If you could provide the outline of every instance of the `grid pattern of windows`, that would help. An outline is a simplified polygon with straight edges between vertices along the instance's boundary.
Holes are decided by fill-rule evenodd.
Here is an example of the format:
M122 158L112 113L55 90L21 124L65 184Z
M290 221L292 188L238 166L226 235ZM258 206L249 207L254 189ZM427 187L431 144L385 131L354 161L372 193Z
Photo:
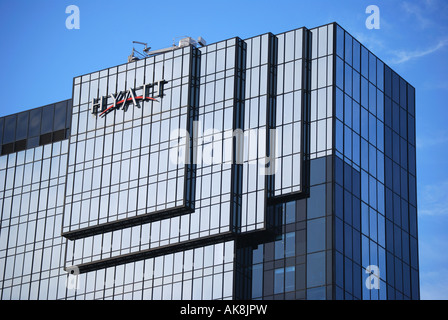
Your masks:
M415 299L419 298L417 236L415 146L415 90L338 25L330 24L309 30L303 28L275 35L269 33L244 40L234 38L198 48L189 46L75 78L73 84L73 111L61 112L71 100L0 119L0 137L2 148L0 159L0 299ZM370 265L379 266L379 290L371 290L365 286ZM141 97L135 105L131 95L122 100L123 105L104 111L115 104L119 92L129 92ZM67 132L69 126L71 137L57 142L60 130ZM142 99L148 95L159 100ZM29 126L16 126L25 121Z
M269 129L273 126L270 123L270 115L273 108L271 97L273 76L272 72L274 45L272 34L266 34L245 40L247 48L245 75L244 114L244 131L245 135L242 171L242 193L241 226L240 231L245 232L265 227L266 198L267 194L267 173L266 167L274 167L274 160L269 152L269 145L271 137Z
M189 47L144 60L86 75L75 79L73 105L72 135L70 139L70 148L64 228L66 232L167 209L186 206L185 186L188 182L185 161L178 161L178 154L169 151L175 146L180 149L191 142L186 140L178 141L178 137L170 137L170 131L182 129L186 130L189 119L189 93L191 52ZM92 99L139 87L145 84L157 83L164 80L163 92L159 102L149 101L139 101L139 107L129 106L127 110L116 109L103 116L92 116ZM160 84L151 88L155 94L161 90ZM107 107L114 102L109 97Z
M336 298L354 299L385 299L418 298L417 247L415 226L411 237L409 225L416 226L415 193L415 122L413 113L414 101L407 102L408 93L413 98L413 88L394 73L370 52L341 28L337 26L336 35L336 42L335 135L335 201L336 267ZM370 274L367 268L372 265L379 268L379 290L370 290L364 284ZM408 152L413 154L412 168L407 166ZM413 278L411 278L411 254L413 258ZM407 195L413 194L413 202Z
M332 205L324 200L331 187L331 157L321 157L310 161L310 198L291 201L275 205L272 209L278 212L281 217L282 229L276 240L262 244L252 251L251 267L252 271L251 280L251 299L325 299L331 296L331 275L332 239L331 235L332 215Z
M67 163L68 141L64 141L25 150L0 157L0 199L1 219L0 242L0 291L2 300L13 299L55 299L63 297L60 292L65 286L66 274L63 270L62 265L65 249L63 239L60 234L62 222L66 174Z
M277 73L275 126L278 136L276 141L278 144L276 150L275 196L286 194L293 192L300 192L302 187L302 168L303 146L302 142L303 120L307 107L304 96L308 93L307 90L309 86L307 82L306 72L308 60L307 52L308 48L308 34L306 29L299 29L277 35L278 45Z
M339 26L336 30L336 56L335 133L335 203L336 265L340 266L336 275L336 298L354 299L385 299L386 295L385 225L384 194L384 92L383 74L384 64ZM360 281L370 275L366 270L369 265L379 266L380 274L380 290L370 290ZM338 241L342 234L344 241ZM344 287L344 292L339 290Z
M419 299L419 274L417 232L416 173L415 110L415 89L408 84L387 66L385 72L385 201L386 223L386 240L388 299Z
M80 274L76 276L70 276L67 280L67 299L94 300L92 299L119 300L195 300L228 299L232 298L233 282L233 266L234 242L230 241L161 256L155 258L147 259Z
M17 152L58 141L65 140L70 134L69 129L71 121L71 99L53 104L12 115L0 119L0 151L2 156L10 153Z

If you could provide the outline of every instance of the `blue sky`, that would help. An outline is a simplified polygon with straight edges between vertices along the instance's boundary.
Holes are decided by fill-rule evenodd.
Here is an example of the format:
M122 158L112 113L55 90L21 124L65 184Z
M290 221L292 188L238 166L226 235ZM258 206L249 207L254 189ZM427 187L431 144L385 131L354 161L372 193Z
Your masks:
M195 38L202 36L210 43L237 36L244 39L267 32L278 33L305 26L310 28L336 21L415 87L417 96L417 146L420 276L422 299L448 299L448 215L448 172L446 168L448 144L447 108L448 82L448 2L444 0L417 0L409 1L387 0L342 0L288 1L282 0L168 1L135 1L31 0L0 0L0 37L2 41L0 56L0 117L32 108L70 98L73 77L126 62L132 48L132 41L146 42L154 49L170 46L175 37L187 35ZM365 27L367 5L374 4L380 9L380 30L370 30ZM74 4L80 8L80 30L66 29L66 6Z

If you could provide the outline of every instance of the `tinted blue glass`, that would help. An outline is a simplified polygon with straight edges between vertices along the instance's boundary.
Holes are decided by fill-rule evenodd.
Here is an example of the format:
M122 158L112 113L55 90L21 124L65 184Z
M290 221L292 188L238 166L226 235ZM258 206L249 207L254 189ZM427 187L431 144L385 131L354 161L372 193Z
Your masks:
M53 131L54 108L54 105L50 105L43 108L42 113L43 114L41 124L41 134L48 133Z
M285 208L285 222L286 224L295 222L295 216L296 210L295 201L291 201L291 202L286 203Z
M411 289L412 299L420 299L419 290L419 274L417 270L411 269L411 285L412 283Z
M377 132L377 147L380 151L384 152L384 126L382 122L378 120L376 121L377 125L376 124Z
M345 260L345 291L351 294L352 294L353 290L353 264L351 260L346 257Z
M307 224L307 250L309 253L324 250L325 248L325 219L323 218L317 219L309 220Z
M377 58L371 53L369 51L369 81L376 85L376 79L377 69L376 62Z
M295 255L295 232L291 232L286 234L285 245L285 257L291 257ZM321 236L322 236L326 233L322 233Z
M284 258L284 244L285 246L284 239L285 235L283 234L282 233L282 238L276 241L275 242L275 259L279 259Z
M295 266L285 267L285 292L293 291L295 288Z
M351 225L352 223L352 214L353 216L352 209L352 195L349 191L345 190L344 191L344 221L349 224Z
M394 72L392 72L392 92L392 99L397 103L399 103L400 81L399 75Z
M253 279L252 284L252 298L257 298L262 296L263 273L263 265L261 264L255 264L252 268L252 275Z
M344 250L344 239L343 235L344 229L344 225L342 221L338 218L336 218L335 221L335 249L338 251L343 252Z
M417 217L416 208L413 206L409 206L409 224L410 234L414 237L418 236L417 235Z
M413 146L409 146L409 155L408 159L409 169L409 173L415 176L415 147Z
M345 94L344 97L345 98L344 105L344 122L347 126L351 128L352 126L352 100L350 96Z
M403 281L402 276L403 274L402 263L396 256L395 261L395 286L397 290L402 291L403 289Z
M397 194L399 195L401 192L400 186L401 178L401 171L399 165L394 162L393 165L393 191Z
M344 89L344 63L340 58L336 58L336 84L340 89Z
M366 171L362 170L361 171L361 200L367 203L369 203L369 177Z
M350 192L352 191L352 170L350 165L345 162L344 163L344 188Z
M370 221L369 214L369 210L368 206L364 203L362 203L361 206L361 226L362 234L369 236L370 230L370 226L369 219Z
M369 123L368 114L367 110L361 107L361 137L367 140L369 139Z
M377 94L376 93L376 89L373 84L369 83L369 111L374 115L376 115L376 106L377 108L376 102L376 98Z
M344 224L344 252L345 256L351 259L352 257L352 253L353 245L352 241L353 237L352 234L352 230L353 230L351 226L347 224Z
M384 63L378 59L377 60L377 82L376 84L379 90L384 91Z
M407 108L407 84L405 80L401 78L400 79L400 106L406 110Z
M353 232L353 261L358 264L361 264L361 236L360 232L354 229Z
M396 225L394 225L394 252L396 257L401 258L402 256L402 240L401 229Z
M417 241L414 237L410 237L410 258L411 266L414 268L418 268L418 245Z
M359 72L361 72L361 66L360 68L361 58L361 51L360 43L355 39L353 39L353 68Z
M336 52L339 57L343 58L344 56L344 31L341 27L337 26L336 29Z
M314 159L310 161L310 185L314 185L319 184L325 182L326 166L326 160L325 156L320 158Z
M342 91L338 89L336 89L336 116L339 120L343 121L344 119L344 114L343 116L344 110L344 95Z
M401 166L405 169L407 169L408 165L408 161L407 157L408 153L408 146L407 141L402 138L400 138L400 162Z
M386 65L385 64L384 75L384 90L385 94L391 98L392 98L392 70Z
M2 144L3 138L3 134L4 120L3 118L0 118L0 145Z
M393 255L391 253L387 252L386 251L387 269L387 282L392 285L394 285L395 284L394 259ZM391 297L389 294L389 299L391 299Z
M307 287L313 287L323 285L325 284L325 252L320 252L307 255Z
M369 214L369 229L370 238L374 241L376 242L378 238L377 235L378 231L377 216L377 212L371 208L370 207Z
M42 112L42 108L37 108L39 109L34 109L30 111L29 130L29 136L36 136L40 135L41 116Z
M368 101L369 95L369 86L368 82L365 78L361 78L361 105L366 108L368 108L368 107L369 99Z
M367 171L369 170L369 145L367 141L368 140L361 139L361 168ZM365 191L364 189L363 191Z
M376 103L377 101L376 112L378 114L376 114L379 120L384 121L384 95L381 91L377 90L377 98Z
M353 93L352 95L354 100L358 102L359 104L360 100L360 84L361 78L360 80L360 75L358 72L354 71L353 74Z
M378 246L375 242L371 241L370 242L370 264L378 266Z
M352 145L353 149L352 156L353 162L359 166L360 164L360 136L357 134L353 133L352 136Z
M360 198L361 191L360 190L361 186L360 177L360 172L356 170L354 170L352 171L353 175L353 186L352 191L355 196L359 198Z
M352 65L352 44L353 38L347 33L345 33L345 61L350 65Z
M343 256L338 252L336 252L335 255L335 280L337 286L343 287L344 285L344 267L343 269L344 261ZM342 292L342 298L340 299L343 299L343 294Z
M408 118L408 142L411 144L415 144L415 120L409 113Z
M390 99L386 95L384 103L384 121L387 126L392 127L392 103Z
M274 269L274 294L282 293L284 290L284 268Z
M362 45L361 50L361 73L364 77L368 79L369 75L368 73L369 69L369 55L368 50L364 47Z
M366 236L362 235L362 251L361 249L362 255L362 266L365 268L370 265L370 246L368 238Z
M376 146L376 128L377 130L376 122L376 118L370 112L369 114L369 143Z
M263 262L263 250L264 246L262 245L258 245L257 249L253 250L253 263L255 264Z
M350 128L346 126L344 126L344 132L345 130L344 137L344 141L345 139L344 146L344 154L348 159L352 160L352 132Z
M393 132L392 136L393 148L393 160L398 163L400 163L400 138L398 134L394 132Z
M17 115L17 123L19 124L16 129L16 140L20 140L28 138L27 137L29 112L24 112Z
M307 300L325 300L326 296L326 287L315 287L317 288L312 288L307 290ZM343 296L343 291L342 294Z
M336 150L337 150L342 153L344 153L344 144L343 146L344 140L344 125L338 120L336 120L336 138L335 136L336 144Z
M406 297L407 295L407 298L410 298L411 294L411 290L410 283L411 285L410 273L410 269L408 265L404 263L403 264L403 292Z
M407 95L408 107L407 109L410 114L415 117L415 89L410 85L408 85L407 88Z
M12 115L14 116L9 116L5 118L4 126L3 139L3 144L9 143L14 141L15 140L16 122L16 115Z
M414 176L410 175L409 176L409 202L412 206L416 207L416 181Z
M65 102L60 102L55 105L54 122L54 131L64 129L66 128L67 108L67 103Z
M335 213L339 218L343 219L343 189L337 183L335 186Z
M321 217L325 215L325 201L321 200L326 198L325 188L325 184L322 185L314 186L310 188L310 196L307 201L307 215L308 219L319 217Z
M402 258L404 262L408 264L410 263L409 254L409 243L410 239L409 238L409 234L403 231L402 232Z
M345 92L349 95L351 96L352 94L352 68L347 64L345 64Z
M335 182L341 185L343 185L343 162L339 157L335 157L335 162L334 166L335 166L334 172L335 178Z
M408 175L406 171L407 170L401 169L401 196L404 200L408 200L408 180L407 182Z
M392 157L392 132L390 128L386 126L384 129L384 136L385 134L384 141L384 150L385 154L391 157Z
M352 128L356 133L360 134L360 106L357 102L353 101L352 108L352 120L353 118Z
M381 152L377 151L377 177L380 182L384 182L384 156Z

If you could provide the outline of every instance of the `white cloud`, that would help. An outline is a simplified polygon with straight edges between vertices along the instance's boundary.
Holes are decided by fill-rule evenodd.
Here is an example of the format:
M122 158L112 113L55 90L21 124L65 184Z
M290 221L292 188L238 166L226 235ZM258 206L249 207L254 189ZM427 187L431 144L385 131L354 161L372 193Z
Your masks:
M429 137L421 138L423 137L417 137L416 140L416 147L419 149L438 146L436 147L442 147L441 145L448 143L448 132L444 131L440 132L433 132L433 134ZM446 89L447 87L448 89L448 83L447 85Z
M433 53L445 47L448 43L448 39L444 39L439 41L436 45L429 48L428 49L412 51L394 51L391 53L395 56L391 61L392 64L400 64L408 61L413 59L420 58Z
M428 185L423 185L419 191L419 195L418 214L428 216L443 216L448 215L448 181L444 181L438 184Z
M436 271L424 272L420 272L420 298L423 300L448 300L448 277L446 276L448 273L448 269L443 268Z

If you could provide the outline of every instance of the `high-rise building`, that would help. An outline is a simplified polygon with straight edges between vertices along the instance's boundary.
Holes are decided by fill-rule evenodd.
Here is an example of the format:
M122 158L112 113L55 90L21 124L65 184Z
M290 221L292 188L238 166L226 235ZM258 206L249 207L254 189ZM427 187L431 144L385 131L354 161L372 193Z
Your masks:
M1 299L395 299L419 299L419 277L416 192L415 89L335 22L312 29L301 28L276 35L269 33L243 40L237 37L211 44L185 38L177 46L148 53L147 57L74 78L72 99L0 118L0 197L1 219L0 244L0 279Z

